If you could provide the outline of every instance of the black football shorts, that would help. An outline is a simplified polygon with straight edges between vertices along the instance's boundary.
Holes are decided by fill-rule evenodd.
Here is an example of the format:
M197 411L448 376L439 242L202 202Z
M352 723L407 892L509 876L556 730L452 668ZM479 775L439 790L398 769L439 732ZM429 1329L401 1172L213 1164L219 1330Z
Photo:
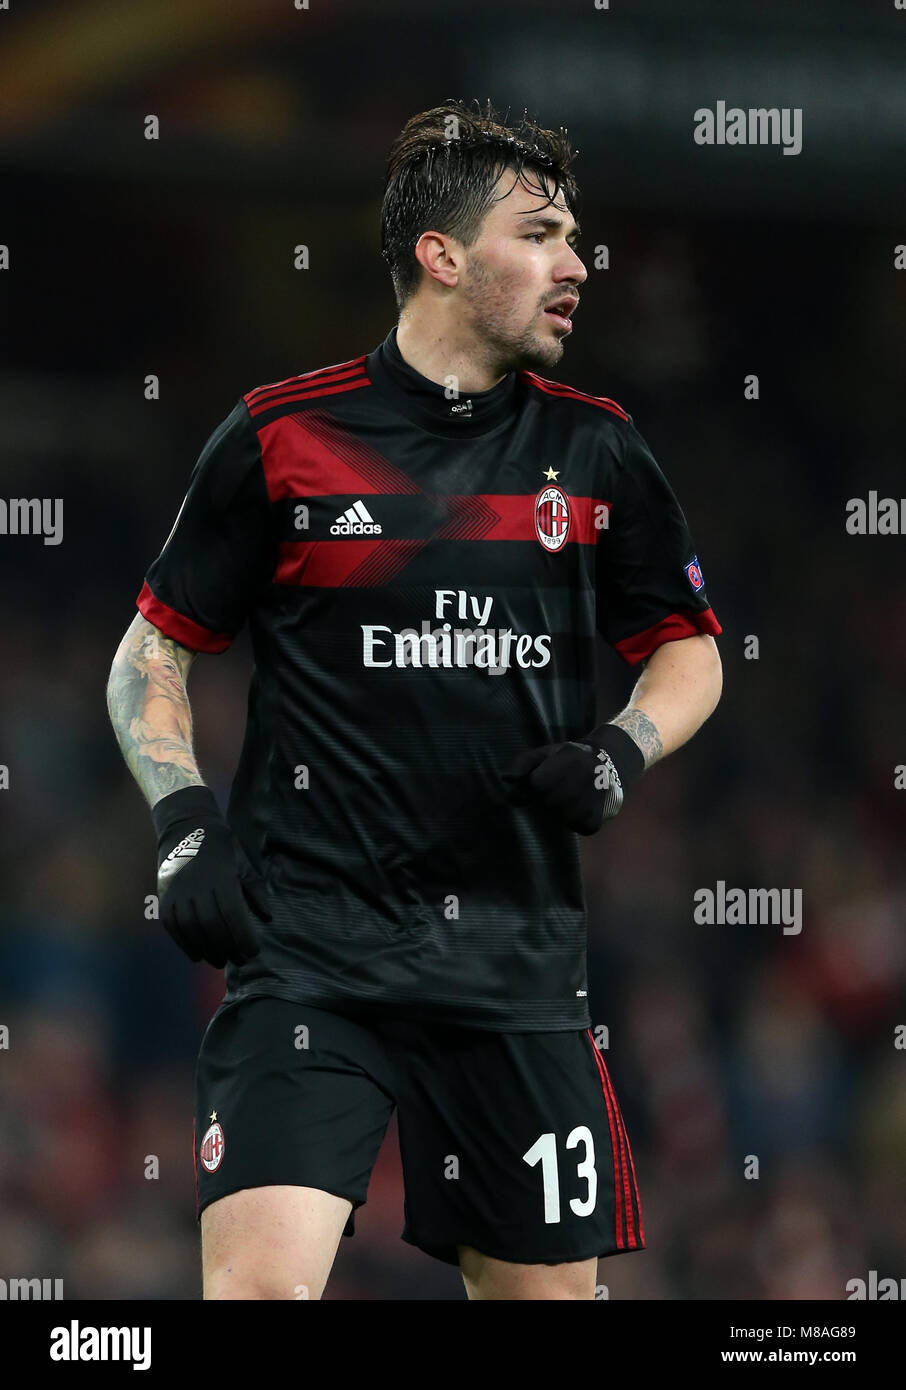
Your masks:
M644 1238L635 1173L627 1133L604 1061L588 1030L540 1033L500 1033L431 1022L357 1018L272 996L222 1003L203 1036L196 1071L194 1154L198 1219L207 1205L237 1190L265 1185L303 1185L333 1193L354 1203L344 1234L354 1235L355 1209L365 1203L371 1171L396 1105L405 1195L402 1239L445 1262L457 1265L459 1244L508 1262L558 1264L643 1249Z

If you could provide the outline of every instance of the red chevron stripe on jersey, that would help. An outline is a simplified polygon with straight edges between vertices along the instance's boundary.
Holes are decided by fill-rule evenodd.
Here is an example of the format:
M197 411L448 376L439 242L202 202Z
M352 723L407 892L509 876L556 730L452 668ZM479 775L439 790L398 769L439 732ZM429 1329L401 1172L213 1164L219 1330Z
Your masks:
M437 533L438 537L456 539L471 538L458 516L461 508L467 510L470 503L481 504L497 513L494 528L483 532L481 539L523 541L536 539L534 516L535 494L485 494L472 497L450 497L445 500L454 514ZM568 543L595 545L598 535L596 523L597 508L603 507L610 511L611 503L599 498L568 496L571 514Z
M491 534L497 538L495 529L501 518L493 505L495 498L472 496L447 498L449 516L430 536L415 538L387 538L375 540L350 561L342 553L344 542L316 542L315 547L317 554L312 565L305 565L305 584L318 587L318 578L323 572L329 586L332 582L330 576L335 573L342 575L340 585L352 587L376 587L387 584L418 554L430 543L438 539L487 539ZM292 574L292 556L287 556L287 572ZM298 579L290 578L285 582L298 583Z
M298 544L291 542L280 542L274 582L278 584L331 588L348 587L377 587L385 584L397 573L428 543L424 540L349 539L345 541L327 541Z
M419 489L406 474L323 412L311 410L289 414L261 427L258 431L266 483L271 502L286 498L306 499L311 497L363 493L418 493Z
M574 399L595 405L617 415L622 419L628 422L630 417L617 403L607 398L599 397L584 393L570 386L543 378L529 371L523 371L521 374L529 383L547 394L559 396L569 399Z
M252 418L275 407L299 401L303 401L369 386L371 382L364 367L365 355L348 362L257 388L243 396Z
M386 584L429 544L437 540L535 541L533 495L503 495L445 497L448 516L430 536L415 538L367 538L280 542L275 583L316 587L375 587ZM573 517L567 542L594 545L598 533L595 525L596 507L610 504L594 498L570 498ZM356 489L347 487L339 490L348 494Z

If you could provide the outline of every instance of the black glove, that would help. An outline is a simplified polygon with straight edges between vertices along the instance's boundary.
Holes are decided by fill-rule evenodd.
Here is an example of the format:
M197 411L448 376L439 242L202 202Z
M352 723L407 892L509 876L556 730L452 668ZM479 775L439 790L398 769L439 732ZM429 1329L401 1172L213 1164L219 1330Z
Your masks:
M618 814L630 786L645 770L644 756L632 737L617 725L605 724L593 730L580 741L546 745L520 753L501 775L508 788L508 800L516 806L537 805L545 808L578 833L586 836L598 832L604 821Z
M259 952L255 920L248 907L266 920L271 919L265 882L240 857L241 851L208 786L189 786L168 794L152 807L152 817L158 838L158 892L161 920L166 930L193 962L203 959L220 969L229 961L240 965Z

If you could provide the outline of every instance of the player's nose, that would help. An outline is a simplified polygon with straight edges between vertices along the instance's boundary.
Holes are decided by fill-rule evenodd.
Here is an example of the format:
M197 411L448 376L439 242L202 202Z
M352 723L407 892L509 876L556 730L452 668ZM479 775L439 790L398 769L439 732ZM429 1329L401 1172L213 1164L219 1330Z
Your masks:
M558 272L554 278L554 287L562 293L578 292L578 288L588 278L588 272L576 253L571 251L569 260L565 261L562 266L558 266Z
M588 278L588 272L583 262L576 251L570 246L569 251L571 264L569 272L569 277L578 285L583 283Z

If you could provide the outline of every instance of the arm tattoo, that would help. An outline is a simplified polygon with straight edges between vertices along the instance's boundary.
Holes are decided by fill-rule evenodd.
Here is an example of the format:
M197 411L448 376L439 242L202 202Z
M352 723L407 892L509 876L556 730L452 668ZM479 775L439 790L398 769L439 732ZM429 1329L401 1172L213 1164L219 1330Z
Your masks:
M107 688L107 706L122 754L151 807L164 796L183 787L203 784L192 749L192 721L185 680L196 653L167 638L139 613L125 635L114 659Z
M609 722L621 728L632 737L643 753L646 769L662 756L663 746L657 728L650 718L640 710L629 707Z

